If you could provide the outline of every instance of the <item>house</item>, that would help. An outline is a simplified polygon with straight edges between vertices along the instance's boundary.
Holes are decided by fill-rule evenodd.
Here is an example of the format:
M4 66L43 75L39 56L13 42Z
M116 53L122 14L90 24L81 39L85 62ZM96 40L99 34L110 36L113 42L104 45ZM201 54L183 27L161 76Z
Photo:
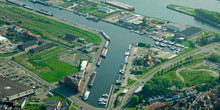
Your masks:
M29 42L25 42L17 46L18 49L25 51L29 51L29 50L37 47L39 45L35 42L37 41L27 41Z
M0 77L0 102L6 101L10 101L21 98L22 97L27 96L34 93L34 90L30 87L14 81L5 77L1 76Z
M84 73L86 72L82 71L77 72L79 73L72 74L64 77L64 84L70 88L71 89L75 91L75 92L79 92L80 90L80 88L82 84L84 77Z
M195 89L193 88L186 90L185 93L187 96L196 94L197 93L199 92Z
M105 7L102 7L98 10L101 12L107 13L111 12L111 10Z
M29 50L31 51L28 52L33 53L34 53L42 51L47 49L53 46L53 44L51 43L47 43L42 45L41 45L35 48Z
M177 36L181 38L181 37L186 38L190 38L194 36L198 35L203 32L202 31L200 28L193 27L189 27L191 28L188 28L182 31L177 33Z
M44 105L45 110L60 110L61 104L62 106L61 101L55 101L51 100L53 101L46 101Z
M4 44L8 42L8 39L0 35L0 44Z

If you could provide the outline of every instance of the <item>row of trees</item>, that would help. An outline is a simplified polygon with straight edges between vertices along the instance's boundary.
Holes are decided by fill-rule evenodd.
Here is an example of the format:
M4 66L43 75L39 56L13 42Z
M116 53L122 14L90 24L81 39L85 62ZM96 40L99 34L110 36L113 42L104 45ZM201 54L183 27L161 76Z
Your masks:
M211 54L209 58L208 58L210 61L220 63L220 55L216 54Z
M213 11L209 11L205 9L195 9L196 15L200 16L207 19L220 24L220 13L218 12Z

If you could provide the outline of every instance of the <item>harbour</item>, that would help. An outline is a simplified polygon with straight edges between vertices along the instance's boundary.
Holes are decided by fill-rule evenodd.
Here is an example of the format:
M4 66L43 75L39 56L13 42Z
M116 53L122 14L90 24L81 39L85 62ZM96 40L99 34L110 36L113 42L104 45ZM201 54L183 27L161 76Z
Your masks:
M92 105L100 107L99 106L97 102L97 101L102 95L108 86L115 84L115 81L118 77L118 71L122 62L124 62L124 52L127 51L128 47L129 44L132 43L141 41L144 42L154 45L155 41L151 38L145 36L141 36L137 34L133 33L130 33L129 30L110 24L101 21L99 22L94 22L90 20L87 20L83 17L76 15L73 13L65 10L61 10L57 8L49 7L42 5L38 4L34 4L27 1L22 1L25 3L29 6L34 8L35 9L46 9L52 12L56 18L60 19L64 18L65 20L74 24L79 24L83 25L87 27L91 27L98 30L104 30L111 38L111 44L108 45L109 52L107 57L103 61L101 67L96 69L97 73L96 79L94 82L92 89L90 90L90 94L88 99L87 102ZM168 47L163 47L164 51L165 50L171 51ZM203 24L199 24L201 25L197 25L202 27ZM107 78L102 77L104 74ZM191 22L193 21L188 21Z

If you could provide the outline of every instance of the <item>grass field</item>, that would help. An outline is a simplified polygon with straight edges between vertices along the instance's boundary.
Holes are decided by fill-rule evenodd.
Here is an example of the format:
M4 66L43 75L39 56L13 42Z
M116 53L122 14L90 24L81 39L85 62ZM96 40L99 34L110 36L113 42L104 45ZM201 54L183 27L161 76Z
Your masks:
M88 13L92 11L95 11L99 9L99 7L93 5L90 5L86 6L82 8L77 9L78 12L81 12Z
M129 78L128 78L127 82L128 86L129 86L135 83L136 81Z
M12 52L12 53L0 54L0 57L6 57L14 55L19 52Z
M24 109L27 110L43 110L44 106L43 104L28 104L26 105L25 105Z
M214 49L217 51L220 52L220 45Z
M84 39L97 45L100 44L101 40L98 35L95 34L69 25L63 23L46 17L26 11L22 9L15 7L0 7L0 14L2 15L6 15L10 18L16 21L21 21L24 23L18 23L16 24L22 27L30 30L35 33L40 34L44 37L61 43L70 45L71 47L71 44L69 44L61 39L58 38L58 36L68 33L76 36L79 38L84 38Z
M75 66L70 65L59 60L56 58L58 57L60 53L65 52L65 49L61 47L56 47L56 48L37 54L32 55L28 54L24 54L17 57L16 56L14 60L19 63L31 70L33 72L37 74L47 81L50 82L55 82L61 79L63 79L64 76L77 72L79 69L78 67L73 67ZM34 61L36 60L41 60L38 62Z
M121 11L116 11L108 13L101 12L98 10L91 12L90 14L97 17L102 18L115 13L119 12Z
M42 100L46 101L57 100L68 103L70 106L71 102L71 101L65 97L64 97L59 94L55 92L52 92L54 96L44 99Z
M188 83L192 85L197 85L195 84L206 82L217 78L218 77L213 77L212 73L205 71L193 71L185 69L185 70L180 71L180 75L184 78L185 83Z

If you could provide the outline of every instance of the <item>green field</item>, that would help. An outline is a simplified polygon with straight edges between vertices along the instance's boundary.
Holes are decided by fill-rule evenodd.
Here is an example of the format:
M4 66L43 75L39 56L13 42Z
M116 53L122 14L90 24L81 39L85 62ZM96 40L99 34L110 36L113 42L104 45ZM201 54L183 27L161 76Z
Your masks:
M216 47L215 50L219 52L220 52L220 45Z
M102 18L115 13L119 12L121 11L116 11L108 13L101 12L98 10L91 12L90 14L97 17Z
M92 11L95 11L99 9L99 7L93 5L89 5L84 7L83 7L76 10L76 11L81 12L88 13Z
M135 83L136 81L129 78L128 78L127 82L128 86L129 86Z
M44 109L44 105L42 104L29 104L25 105L24 109L27 110L43 110Z
M71 102L71 101L65 97L64 97L59 94L55 92L52 92L54 96L53 96L42 100L46 101L50 101L55 100L65 102L69 104L70 106Z
M31 70L33 72L37 74L47 81L50 82L54 82L58 81L64 77L65 76L76 72L79 71L79 68L68 64L61 61L57 59L60 53L65 52L65 49L61 47L57 47L55 48L45 52L40 52L42 53L32 55L28 54L24 54L17 57L16 56L14 60L19 63ZM34 61L36 60L41 60L38 62Z
M58 5L64 8L68 7L74 4L74 3L78 3L84 0L71 0L68 2L66 2Z
M66 33L68 33L77 36L78 38L82 38L86 40L95 44L95 45L99 45L101 41L101 37L100 39L99 36L93 33L83 30L67 24L65 24L56 20L51 19L40 15L29 12L19 8L6 6L7 7L0 7L0 14L2 15L6 15L10 18L14 20L16 21L14 22L21 21L24 23L15 23L18 25L24 28L26 28L30 30L35 33L39 34L44 37L61 43L70 46L74 45L72 44L70 44L62 40L57 37Z
M193 71L185 69L185 70L180 71L180 75L184 78L185 83L189 83L191 85L197 85L195 84L206 82L217 78L215 77L213 77L213 73L205 71Z
M6 57L14 55L19 52L13 52L11 53L0 54L0 57Z

